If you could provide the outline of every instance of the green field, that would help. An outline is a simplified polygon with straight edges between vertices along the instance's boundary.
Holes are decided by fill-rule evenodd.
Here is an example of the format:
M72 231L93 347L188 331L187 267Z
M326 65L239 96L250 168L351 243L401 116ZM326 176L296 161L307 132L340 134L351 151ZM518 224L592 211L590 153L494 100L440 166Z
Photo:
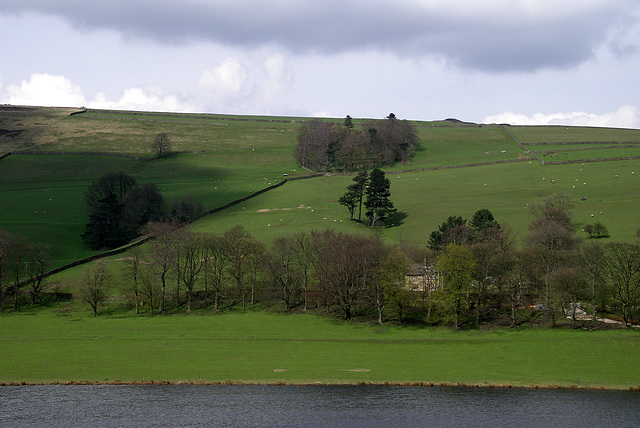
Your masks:
M192 315L136 316L117 301L94 319L82 303L70 301L0 315L0 382L117 381L224 381L305 383L376 382L461 382L471 384L594 386L625 388L640 385L640 370L636 362L640 344L637 331L571 331L560 329L465 331L388 326L384 328L335 322L317 315L286 316L272 313L198 312ZM52 268L93 254L80 240L87 218L83 196L87 187L104 173L122 170L136 177L139 183L156 182L166 200L194 196L209 210L250 195L285 179L307 174L293 158L298 126L308 118L145 113L92 110L69 117L70 109L0 109L0 154L13 153L0 160L0 228L52 246ZM450 121L414 122L422 145L410 162L387 169L393 203L400 213L380 234L386 243L425 247L430 233L452 214L470 218L477 209L488 208L500 224L511 225L517 238L523 238L531 220L528 205L556 192L569 194L574 202L574 220L579 227L597 221L605 224L611 236L599 242L637 242L640 199L640 130L543 127L464 126ZM221 233L238 224L266 243L293 232L330 229L369 234L369 228L350 221L348 211L337 202L353 176L334 174L305 180L290 180L284 185L194 223L193 230ZM151 144L159 132L167 132L177 153L163 159L152 159ZM56 274L52 281L62 292L73 292L84 265ZM120 256L108 258L113 271L120 270ZM356 127L366 119L355 119Z
M261 313L227 313L223 315L138 317L112 315L92 318L86 312L47 310L34 315L12 314L1 316L0 383L81 381L102 382L139 382L147 380L175 382L320 383L406 383L460 383L483 385L600 387L626 389L640 385L640 366L636 364L640 346L640 337L636 332L620 330L595 332L541 329L455 332L447 329L417 329L388 326L378 327L343 323L312 315L285 315Z

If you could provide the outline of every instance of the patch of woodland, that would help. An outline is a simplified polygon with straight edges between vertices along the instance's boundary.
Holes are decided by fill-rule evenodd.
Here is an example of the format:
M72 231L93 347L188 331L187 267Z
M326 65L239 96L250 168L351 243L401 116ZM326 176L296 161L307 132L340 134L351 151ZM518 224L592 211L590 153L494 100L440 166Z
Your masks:
M389 166L398 163L408 163L415 150L420 146L414 125L406 120L400 120L392 113L383 120L371 120L364 123L360 128L356 128L351 117L347 116L342 124L316 120L305 123L299 128L295 156L298 162L304 167L317 171L358 171L378 167Z

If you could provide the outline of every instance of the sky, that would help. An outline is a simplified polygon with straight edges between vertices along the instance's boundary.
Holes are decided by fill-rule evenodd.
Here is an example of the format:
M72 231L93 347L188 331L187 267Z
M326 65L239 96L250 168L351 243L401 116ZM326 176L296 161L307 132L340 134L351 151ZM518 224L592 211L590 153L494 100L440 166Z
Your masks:
M85 107L92 108L258 115L381 118L392 112L400 119L437 120L448 118L487 123L583 125L640 128L640 2L636 0L399 0L393 1L357 0L0 0L0 104Z

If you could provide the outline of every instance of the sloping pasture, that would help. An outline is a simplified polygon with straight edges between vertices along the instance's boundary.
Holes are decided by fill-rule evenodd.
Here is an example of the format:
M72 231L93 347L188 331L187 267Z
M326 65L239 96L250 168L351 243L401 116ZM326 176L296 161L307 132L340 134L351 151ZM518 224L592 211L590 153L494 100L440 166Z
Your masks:
M82 197L87 185L105 173L122 170L135 176L140 183L155 182L167 200L191 196L201 201L206 211L256 192L284 179L307 173L297 165L293 156L297 131L304 118L290 118L107 111L92 110L71 116L68 109L28 109L9 111L0 108L0 129L20 129L22 133L0 136L0 148L40 154L15 154L0 160L0 229L23 233L30 239L52 243L54 266L90 254L79 239L87 219ZM511 225L518 236L525 235L530 220L527 205L555 192L569 193L575 202L577 227L599 220L609 229L611 240L634 241L637 226L638 184L635 172L638 160L542 165L518 145L513 137L547 161L603 158L640 155L640 130L551 127L518 127L478 126L449 122L414 122L422 145L411 161L388 169L393 201L399 213L381 235L389 242L425 246L429 233L451 214L470 218L477 209L486 208L492 211L500 223ZM302 230L333 228L346 231L369 233L367 228L349 220L348 211L337 202L351 181L350 174L295 181L195 223L194 230L221 232L240 223L258 238L268 241L280 235ZM167 131L177 155L152 160L151 143L158 133ZM368 119L354 119L357 129ZM94 155L65 155L61 153L90 153ZM583 147L591 150L559 151ZM107 154L125 154L131 158L112 156ZM341 123L343 119L321 119Z

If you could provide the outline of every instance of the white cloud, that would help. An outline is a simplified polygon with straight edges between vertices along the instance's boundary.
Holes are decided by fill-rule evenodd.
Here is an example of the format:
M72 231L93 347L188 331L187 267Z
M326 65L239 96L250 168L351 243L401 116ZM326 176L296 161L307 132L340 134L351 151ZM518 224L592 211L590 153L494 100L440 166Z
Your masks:
M329 111L319 111L311 114L312 117L322 118L326 118L335 117Z
M257 87L252 96L251 102L255 110L262 111L268 111L271 107L277 98L290 88L293 83L293 74L290 70L287 65L285 56L281 54L272 54L266 58L263 64L265 75L264 81L258 83Z
M188 102L182 100L176 95L168 93L160 87L149 87L147 88L132 88L126 89L121 97L116 101L111 101L102 93L97 94L93 100L89 101L87 107L99 109L115 109L147 111L186 112L193 112L198 110Z
M212 101L222 102L238 96L244 90L247 79L247 71L237 58L230 57L225 59L222 63L212 69L203 70L198 78L196 83L197 91L208 98L212 97Z
M80 86L74 83L67 77L61 75L39 74L31 74L29 81L23 80L20 85L12 84L0 93L0 103L19 105L50 106L78 107L85 106L90 108L107 109L122 109L148 111L180 111L189 112L196 111L195 107L188 102L181 100L179 96L169 93L160 87L150 86L143 88L129 88L124 91L122 96L116 101L109 100L104 93L99 93L92 99L87 99Z
M60 75L43 74L35 73L30 76L29 81L23 80L20 85L12 84L8 86L0 97L2 103L21 105L60 106L73 106L78 107L86 105L86 99L79 85L75 84L69 79Z
M531 116L507 111L503 113L486 117L482 123L506 123L514 125L559 125L582 126L608 127L629 128L640 128L640 110L637 106L626 105L613 112L605 113L600 115L596 114L581 112L558 113L550 114L536 113Z

